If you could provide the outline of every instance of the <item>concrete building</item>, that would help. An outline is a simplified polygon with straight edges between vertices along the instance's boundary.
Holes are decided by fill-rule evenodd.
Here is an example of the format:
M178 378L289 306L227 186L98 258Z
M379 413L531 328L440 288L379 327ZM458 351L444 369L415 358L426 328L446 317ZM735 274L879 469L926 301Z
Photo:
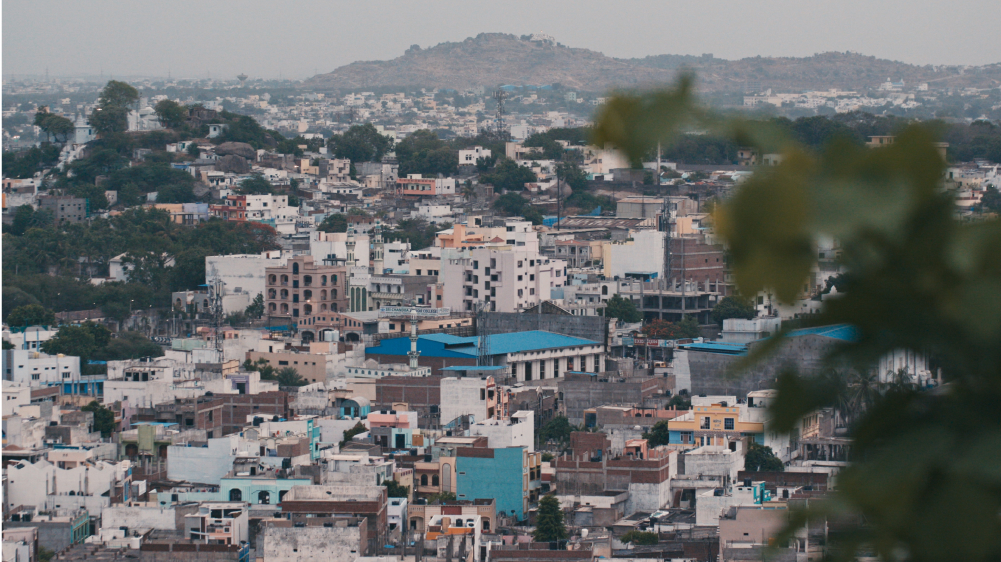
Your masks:
M491 158L491 150L483 148L479 146L475 146L474 148L459 150L458 157L460 166L463 165L474 166L478 160L482 158L487 159Z
M541 454L530 452L522 447L512 447L499 449L466 447L456 450L457 496L458 500L473 500L481 498L494 498L498 512L509 514L521 522L527 514L530 504L538 501L541 485Z
M315 262L312 256L296 256L289 259L284 266L266 268L267 290L265 301L268 316L275 322L298 323L300 319L310 321L299 329L307 340L306 331L314 335L311 339L316 339L316 328L311 328L318 320L321 324L327 321L328 313L347 310L348 282L347 270L344 266L320 265ZM349 262L354 263L353 256L349 254Z
M508 420L492 419L485 419L470 425L469 430L469 435L487 437L490 448L524 447L528 452L534 452L534 434L535 426L534 421L535 417L533 411L517 411Z
M53 222L58 225L66 223L79 223L84 221L90 216L90 209L89 200L81 198L69 196L46 196L38 198L39 209L51 212L53 217Z
M442 378L441 383L441 423L446 426L460 416L470 416L477 422L492 418L496 415L497 401L496 385L492 377L481 377L479 378Z
M80 358L75 356L49 355L41 352L22 349L3 350L3 379L9 381L34 387L50 386L81 381Z
M302 517L291 520L272 519L263 521L261 525L260 552L259 558L265 562L310 562L320 559L335 562L356 562L368 552L367 521L364 517L336 517Z
M249 514L247 504L241 501L235 502L204 502L199 505L196 513L185 515L183 532L186 538L205 544L234 546L249 541Z
M443 255L441 280L444 284L443 305L456 310L473 311L480 302L486 303L487 310L499 312L513 312L522 310L552 298L553 290L570 284L566 273L566 263L561 260L545 258L536 251L502 250L487 248L477 248L447 258Z
M258 294L265 295L266 287L265 271L267 267L284 265L285 261L279 250L258 255L250 254L240 254L206 257L206 284L212 288L221 282L223 311L227 314L244 311Z
M329 517L335 515L367 519L364 538L367 544L374 546L375 542L386 539L388 528L388 495L386 486L330 485L326 486L300 485L292 489L284 498L281 505L282 512L290 515L293 520L303 517Z

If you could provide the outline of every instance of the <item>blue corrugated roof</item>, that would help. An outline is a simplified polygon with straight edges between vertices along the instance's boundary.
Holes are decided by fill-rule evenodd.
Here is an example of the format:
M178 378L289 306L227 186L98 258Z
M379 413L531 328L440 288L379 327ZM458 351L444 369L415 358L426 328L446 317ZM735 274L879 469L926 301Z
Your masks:
M686 349L716 353L735 355L743 355L747 353L747 346L743 344L723 343L700 343L684 344L679 347Z
M497 355L587 345L600 345L600 342L544 331L528 331L488 335L488 354ZM477 357L479 337L461 337L448 334L429 334L418 337L417 346L422 356L439 357ZM381 340L379 346L365 349L367 354L405 355L410 348L409 337Z
M490 371L506 369L506 366L465 366L461 365L459 366L454 366L444 367L439 370L446 371Z
M824 326L794 330L788 333L787 336L791 337L809 335L816 335L828 337L850 342L857 341L858 337L858 332L856 328L848 324L838 324L836 325Z

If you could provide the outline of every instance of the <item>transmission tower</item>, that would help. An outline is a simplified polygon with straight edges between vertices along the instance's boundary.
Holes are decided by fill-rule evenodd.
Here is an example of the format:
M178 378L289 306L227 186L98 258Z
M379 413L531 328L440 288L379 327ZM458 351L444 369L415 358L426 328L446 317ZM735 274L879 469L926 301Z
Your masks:
M506 93L501 89L499 89L494 92L493 97L497 104L495 123L495 126L498 133L502 133L506 130L504 124L504 116L505 114L504 101L506 97Z

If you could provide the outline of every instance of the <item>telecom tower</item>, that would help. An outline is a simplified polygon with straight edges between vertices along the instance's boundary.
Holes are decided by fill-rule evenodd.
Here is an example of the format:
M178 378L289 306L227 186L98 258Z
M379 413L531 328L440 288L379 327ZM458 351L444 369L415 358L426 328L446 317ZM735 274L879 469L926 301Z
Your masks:
M506 93L501 89L499 89L494 92L493 97L497 104L496 116L495 121L495 126L498 133L502 133L506 130L504 124L504 113L505 115L504 101L506 97Z
M418 336L417 322L418 316L418 310L416 306L412 306L411 309L410 319L411 323L411 331L410 338L411 346L410 350L407 354L409 358L409 365L412 372L418 368L418 360L420 353L417 348Z
M477 357L476 366L481 367L486 366L490 366L492 362L489 353L488 333L486 327L485 317L484 313L488 304L482 301L478 306L476 324L478 334Z

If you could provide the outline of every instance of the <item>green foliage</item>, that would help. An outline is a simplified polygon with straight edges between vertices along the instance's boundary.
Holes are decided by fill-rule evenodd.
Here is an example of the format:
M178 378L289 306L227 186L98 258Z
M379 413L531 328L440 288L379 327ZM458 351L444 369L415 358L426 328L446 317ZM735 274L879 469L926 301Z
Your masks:
M21 153L4 152L2 156L2 172L5 177L21 179L33 177L35 173L54 166L58 161L60 149L57 145L46 143L38 147L33 147Z
M54 326L56 322L54 313L39 304L26 304L18 307L12 310L4 320L10 327L25 327L38 325L47 326Z
M547 443L551 441L562 444L569 444L570 435L575 429L569 422L565 416L555 416L544 424L539 431L539 438L541 443Z
M345 431L343 439L339 442L341 447L348 443L357 435L363 433L370 431L360 420L353 427Z
M757 314L754 306L751 300L736 295L732 295L724 298L718 302L711 312L712 321L716 324L722 326L723 320L732 318L745 319L751 319L755 318Z
M182 126L186 121L188 114L186 107L170 99L165 99L158 102L153 109L163 127L172 128L177 128Z
M409 498L410 490L409 486L405 486L400 484L394 480L387 480L383 483L387 488L388 497L395 498Z
M454 502L457 498L455 492L440 492L435 494L428 496L427 501L430 504L441 504L447 502Z
M262 317L265 311L265 308L263 294L259 293L253 300L251 304L245 309L244 314L249 318L254 319L258 319Z
M766 124L720 119L693 104L688 79L672 92L613 98L598 118L596 142L617 145L635 159L674 134L682 123L695 121L700 126L764 153L782 153L782 164L755 173L717 213L716 226L731 251L731 262L740 291L748 295L767 289L787 303L796 298L816 260L815 242L834 237L842 246L841 262L851 274L850 289L837 299L826 300L812 324L851 324L858 337L831 350L825 362L871 373L880 358L898 349L929 353L940 367L946 386L935 393L903 383L881 390L850 429L853 462L839 473L837 491L794 516L775 544L784 544L810 517L860 516L867 524L839 533L833 552L848 560L863 548L884 559L933 560L987 560L1001 557L1001 472L1001 420L996 413L1001 394L1001 267L1001 224L996 220L958 221L951 194L940 189L944 163L936 151L934 130L914 124L904 127L890 146L871 150L842 138L827 142L819 151ZM809 412L838 403L851 386L832 385L826 377L805 377L790 368L779 375L771 431L789 431ZM784 339L782 332L755 351L739 365L744 367L772 353Z
M553 453L544 452L542 455L542 461L545 462L551 462L555 459L555 455L551 454Z
M681 395L674 395L668 403L667 406L669 407L673 407L680 410L687 410L691 409L691 400Z
M630 543L634 545L655 545L659 543L659 537L657 533L633 530L626 533L619 538L622 543Z
M265 130L256 119L248 115L242 115L231 113L227 111L219 111L220 123L228 125L222 134L212 140L217 144L228 142L241 142L249 144L255 149L274 148L279 140L283 138L279 133Z
M438 225L429 222L422 217L411 219L405 219L398 222L396 228L383 232L383 237L386 242L399 240L408 241L413 249L419 249L426 248L433 245L437 232L451 228L451 224L445 223Z
M80 326L62 326L54 337L42 343L41 350L49 355L61 354L80 357L82 365L91 358L96 346L95 338L87 328Z
M6 340L2 340L2 349L5 350L10 350L15 349L15 346L10 342Z
M98 100L98 105L92 113L89 120L94 129L99 133L104 134L123 132L127 130L128 126L127 118L130 111L139 98L139 92L132 86L124 82L111 80L107 83Z
M52 223L52 216L50 212L41 210L36 211L29 205L23 205L18 207L14 214L14 218L10 227L7 231L11 233L19 236L25 233L28 229L37 227L44 228Z
M41 111L35 114L34 124L40 128L47 136L56 142L66 142L75 132L75 126L72 121L59 115Z
M327 142L327 146L335 157L341 159L349 159L352 163L361 162L380 161L385 154L393 148L393 141L388 137L381 134L370 122L363 125L355 125L349 128L345 133L332 135Z
M50 562L55 555L55 552L43 546L39 546L38 553L38 558L39 562Z
M37 298L18 287L4 285L2 288L2 299L0 299L2 306L3 322L8 323L9 326L14 327L19 325L8 322L8 315L15 309L22 306L33 304L41 304Z
M605 308L600 310L603 316L616 318L622 322L631 323L642 321L643 317L632 300L623 298L619 295L613 295L606 303Z
M558 499L553 494L549 494L540 499L536 519L536 525L533 535L535 542L553 542L566 540L569 536L564 521L564 516Z
M563 152L563 147L548 135L544 133L537 133L530 136L522 143L524 147L536 147L540 150L532 152L539 152L540 159L553 160L561 160Z
M584 171L574 163L570 162L562 162L557 165L557 173L560 179L572 188L575 194L582 192L587 188L587 177ZM607 200L606 206L610 207L610 211L615 209L615 200L604 196L603 199Z
M193 185L188 182L183 184L170 184L157 189L156 203L191 203L197 200L193 190Z
M525 184L537 181L537 175L529 168L518 165L516 162L507 158L501 158L495 166L492 173L485 174L481 176L481 182L493 185L496 191L522 191Z
M779 472L784 471L784 465L780 459L775 455L770 447L761 445L752 440L749 448L745 456L745 465L744 470L751 472Z
M308 381L300 375L296 369L292 367L283 367L276 372L275 379L279 382L279 386L304 386L308 384Z
M342 233L347 232L348 223L346 214L340 213L331 213L325 217L317 229L324 232L333 233Z
M670 434L667 420L660 420L653 425L650 431L642 434L643 439L647 439L649 446L653 447L670 444Z
M254 174L254 175L241 181L238 188L239 193L246 195L267 195L273 193L273 187L269 181L261 174Z
M110 437L116 428L114 412L108 408L105 407L95 400L80 408L82 411L93 412L94 416L94 431L100 431L103 437Z
M1001 213L1001 192L999 192L998 188L994 186L989 186L982 197L980 205L981 211L984 211L997 213Z
M399 170L399 177L403 178L410 174L420 174L431 177L441 174L446 176L454 174L458 167L458 151L440 139L432 130L418 130L406 137L396 145L395 150L400 165Z

